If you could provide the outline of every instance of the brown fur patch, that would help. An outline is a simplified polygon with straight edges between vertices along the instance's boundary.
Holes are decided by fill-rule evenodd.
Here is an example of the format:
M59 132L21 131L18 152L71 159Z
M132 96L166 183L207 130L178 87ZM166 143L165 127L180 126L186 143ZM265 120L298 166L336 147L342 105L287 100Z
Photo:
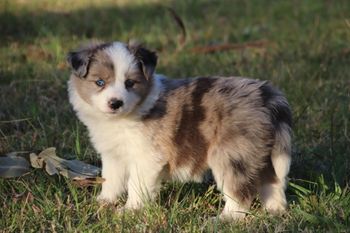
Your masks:
M265 166L260 172L260 182L261 184L268 183L276 183L278 181L276 175L271 159L270 155L268 158L267 156L267 161Z
M127 90L135 93L143 99L145 99L149 92L152 86L152 80L150 80L146 77L145 76L140 68L139 67L136 69L130 70L126 75L125 79L130 79L134 81L136 83L135 84L132 88L128 89Z
M233 171L234 173L238 173L240 175L245 175L246 173L246 166L247 166L244 162L243 160L239 159L230 159L231 167L232 165Z
M91 42L91 43L85 45L76 51L68 53L67 60L72 69L72 74L73 74L77 77L81 78L85 78L88 74L90 66L94 56L97 52L102 50L107 47L110 46L110 43L95 42Z
M154 120L159 119L165 116L167 112L167 103L165 100L161 99L160 98L150 110L148 113L142 116L142 119L146 121L150 120Z
M214 79L206 78L200 78L196 80L194 89L191 96L192 97L191 104L184 104L182 110L181 117L178 128L175 134L174 140L177 150L177 154L178 154L176 163L178 167L179 166L190 163L193 167L192 173L195 174L199 171L202 170L207 157L208 143L201 132L199 128L200 124L204 121L205 117L205 111L206 111L202 105L202 99L204 94L208 92L213 85L215 81Z
M88 72L86 77L84 78L73 77L72 79L74 83L78 93L83 100L91 104L91 96L96 93L104 89L98 86L94 83L99 79L105 80L106 86L114 82L114 68L113 63L107 54L101 50L95 50L95 52L92 56L91 62L90 63Z
M256 194L257 192L257 188L255 183L253 182L248 182L250 181L243 183L238 183L237 186L236 192L234 193L236 198L238 198L238 202L239 201L244 205L249 205Z

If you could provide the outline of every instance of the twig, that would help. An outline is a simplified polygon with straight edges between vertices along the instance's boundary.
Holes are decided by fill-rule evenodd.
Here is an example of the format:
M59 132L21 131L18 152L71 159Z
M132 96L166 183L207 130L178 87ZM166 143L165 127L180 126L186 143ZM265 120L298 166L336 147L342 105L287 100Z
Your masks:
M18 122L27 121L31 119L32 118L21 118L23 119L19 119L4 121L0 121L0 123L14 123Z
M174 20L178 26L181 30L181 36L179 40L179 44L183 46L186 41L186 37L187 35L186 31L185 26L182 19L180 18L173 8L169 7L167 7L167 9Z

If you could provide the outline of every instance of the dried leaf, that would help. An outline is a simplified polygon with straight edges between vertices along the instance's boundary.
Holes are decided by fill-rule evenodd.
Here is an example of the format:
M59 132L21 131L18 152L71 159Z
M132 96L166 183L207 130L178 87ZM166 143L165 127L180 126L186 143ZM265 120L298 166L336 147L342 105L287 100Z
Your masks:
M83 162L78 160L67 160L62 162L68 167L68 168L74 172L75 172L86 175L87 176L91 176L93 177L99 174L100 172L100 168L97 167Z
M59 172L56 167L55 163L51 160L47 160L49 159L45 160L45 165L46 163L45 168L46 172L50 175L59 174Z
M42 163L44 162L42 158L39 158L36 154L32 153L30 155L30 162L32 167L37 168L43 168L44 164Z
M43 150L39 155L33 154L30 155L32 167L42 168L45 163L45 169L49 175L59 174L71 179L75 179L96 178L100 172L101 169L97 167L83 162L78 160L68 160L61 158L56 155L56 149L53 147Z
M11 153L6 156L2 157L0 157L0 177L7 178L19 177L29 172L29 164L25 158L18 156L15 155L15 153Z
M29 157L31 166L35 168L45 168L46 172L50 175L62 175L66 177L66 178L78 180L77 181L85 184L81 186L88 186L94 184L102 183L101 178L96 176L98 176L101 170L101 169L97 167L83 162L78 160L68 160L61 158L56 155L56 149L53 147L44 150L38 154L31 153ZM29 163L25 158L18 156L13 152L4 157L0 157L0 177L17 177L29 172ZM88 179L85 181L83 180Z
M44 159L49 158L56 160L59 162L59 161L63 161L64 159L61 158L56 155L56 149L55 147L51 147L49 148L48 148L39 153L39 155L37 156L44 158Z

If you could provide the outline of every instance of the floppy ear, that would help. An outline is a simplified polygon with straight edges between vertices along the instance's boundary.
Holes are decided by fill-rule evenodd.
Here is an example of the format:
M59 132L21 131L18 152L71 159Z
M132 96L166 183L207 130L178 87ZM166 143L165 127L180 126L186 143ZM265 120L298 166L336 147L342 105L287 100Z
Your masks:
M86 77L86 76L88 72L88 68L90 61L91 55L89 51L83 50L81 51L68 53L67 57L67 61L71 67L73 71L74 74L79 77L82 78Z
M141 46L143 45L133 43L129 43L128 45L128 49L133 53L136 58L140 63L143 72L147 80L151 79L154 73L156 65L157 65L157 57L156 53L145 48Z

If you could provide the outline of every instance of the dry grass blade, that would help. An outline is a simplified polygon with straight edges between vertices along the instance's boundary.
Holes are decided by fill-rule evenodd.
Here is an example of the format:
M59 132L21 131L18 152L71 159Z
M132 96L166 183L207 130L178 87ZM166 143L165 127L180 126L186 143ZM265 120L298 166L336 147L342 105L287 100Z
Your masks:
M178 42L182 47L185 44L187 35L185 26L182 19L179 16L173 8L169 7L167 7L167 9L174 20L179 28L181 29L181 35Z
M105 180L104 178L100 177L96 177L92 178L83 178L85 179L77 178L73 179L73 183L78 186L83 187L93 186L98 184L102 184Z

